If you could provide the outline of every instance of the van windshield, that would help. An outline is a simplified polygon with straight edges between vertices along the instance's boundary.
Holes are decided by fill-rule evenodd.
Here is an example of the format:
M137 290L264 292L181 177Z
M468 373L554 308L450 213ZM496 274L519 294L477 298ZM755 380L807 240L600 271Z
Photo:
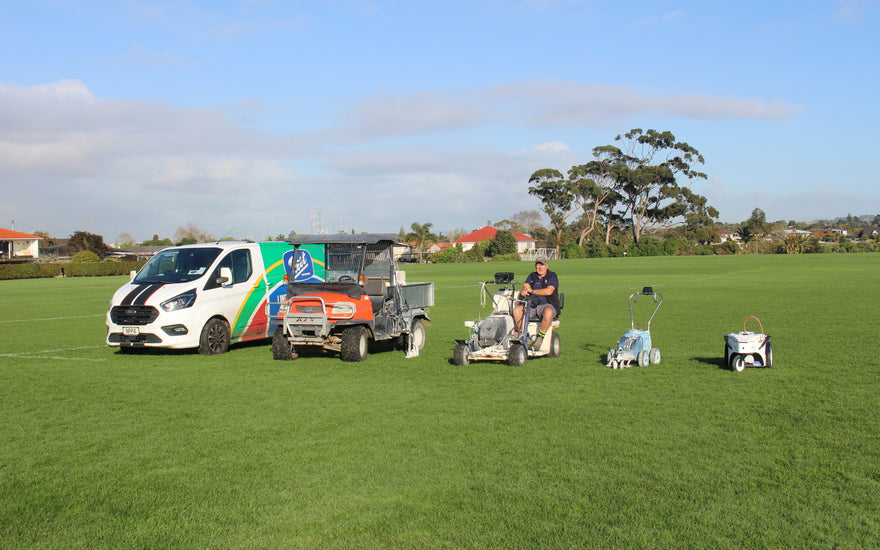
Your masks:
M221 248L208 247L202 248L167 249L160 252L151 259L138 273L132 283L138 284L153 283L177 283L193 281L205 274L210 266L221 252Z

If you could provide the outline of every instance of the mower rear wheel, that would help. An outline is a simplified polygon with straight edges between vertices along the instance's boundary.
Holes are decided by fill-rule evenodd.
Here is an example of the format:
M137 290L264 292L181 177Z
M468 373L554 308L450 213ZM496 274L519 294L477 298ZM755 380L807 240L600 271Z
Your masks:
M649 355L649 360L651 364L659 364L661 360L661 356L659 348L651 348Z
M649 350L643 350L639 352L637 358L637 362L640 367L644 367L650 365L649 356Z
M458 366L464 366L469 364L469 349L467 344L457 344L455 347L453 357L453 363Z
M561 343L560 336L554 331L551 338L549 353L549 357L556 358L560 356L561 352Z
M365 327L361 326L346 327L342 333L340 353L342 361L353 362L359 362L366 359L368 350L368 339Z
M766 367L773 367L773 357L772 346L770 342L767 342L765 348L766 357L765 358Z
M528 353L524 345L518 342L511 345L508 354L508 365L517 367L525 365L528 357Z

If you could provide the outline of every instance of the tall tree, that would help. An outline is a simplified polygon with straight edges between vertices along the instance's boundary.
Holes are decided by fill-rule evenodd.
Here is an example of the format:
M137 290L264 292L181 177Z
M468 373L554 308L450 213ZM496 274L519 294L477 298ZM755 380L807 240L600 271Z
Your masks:
M758 254L758 241L767 233L769 226L766 220L766 216L763 210L756 208L752 212L750 218L741 224L737 231L741 238L747 245L752 242L755 242L755 253Z
M576 185L570 180L564 177L562 173L554 169L542 169L533 173L529 180L529 194L539 198L544 206L544 211L549 217L553 234L557 257L559 257L563 236L569 219L577 213L579 209L575 202L576 196Z
M424 261L424 256L423 252L426 243L433 243L438 241L438 237L431 232L433 224L431 223L420 224L416 222L411 224L411 232L405 235L404 239L408 242L415 243L419 252L420 263Z
M88 251L94 252L100 257L104 257L107 248L103 240L103 236L94 234L84 231L75 231L70 237L68 244L75 252Z
M692 164L704 162L703 156L693 147L684 142L679 142L670 131L661 132L651 129L646 131L636 128L621 136L616 136L615 141L624 141L625 148L621 149L611 145L604 147L603 151L613 165L612 171L617 183L616 189L620 194L624 217L629 221L633 239L637 243L643 234L652 229L669 224L682 217L690 210L701 207L691 202L702 197L691 192L683 192L684 187L679 185L677 177L682 176L690 180L696 178L707 179L706 174L693 169ZM704 210L708 215L709 211L704 205Z
M572 167L568 172L569 179L574 183L576 192L576 200L582 211L581 219L579 223L579 232L578 245L582 246L587 237L604 221L610 221L605 219L612 210L611 206L617 201L614 155L616 148L605 146L593 148L594 160L582 165Z

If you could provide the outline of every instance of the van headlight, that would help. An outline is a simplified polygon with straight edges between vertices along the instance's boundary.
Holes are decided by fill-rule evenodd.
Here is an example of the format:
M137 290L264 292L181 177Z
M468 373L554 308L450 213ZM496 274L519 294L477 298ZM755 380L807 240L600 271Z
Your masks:
M192 289L159 304L165 312L171 312L191 307L195 301L196 297L196 289Z

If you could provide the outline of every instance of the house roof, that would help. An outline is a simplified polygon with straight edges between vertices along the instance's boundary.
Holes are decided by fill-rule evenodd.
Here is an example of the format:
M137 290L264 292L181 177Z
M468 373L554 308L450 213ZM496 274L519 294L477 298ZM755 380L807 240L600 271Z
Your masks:
M484 226L484 227L453 241L455 243L474 243L494 239L498 231L496 228L489 226ZM514 233L517 242L528 242L535 241L535 239L527 235L520 233Z
M41 237L12 230L0 228L0 240L26 240L41 239Z

